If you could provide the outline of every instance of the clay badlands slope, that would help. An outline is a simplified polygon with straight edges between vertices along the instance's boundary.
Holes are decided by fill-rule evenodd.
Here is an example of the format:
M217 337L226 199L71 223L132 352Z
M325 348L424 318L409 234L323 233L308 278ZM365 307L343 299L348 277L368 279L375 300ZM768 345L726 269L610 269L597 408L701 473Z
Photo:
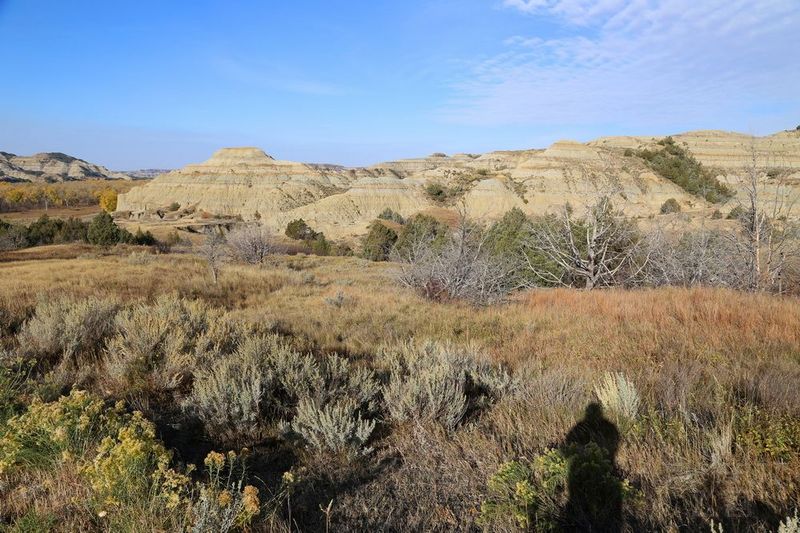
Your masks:
M545 150L501 151L481 155L461 154L450 157L437 156L383 163L370 167L352 169L275 160L257 148L228 148L217 151L208 161L162 175L119 197L119 215L145 219L174 202L196 214L205 213L255 219L280 232L291 219L303 218L314 228L336 238L348 238L364 233L368 224L387 206L405 216L443 208L426 195L425 186L432 181L463 190L460 199L471 217L487 220L498 218L514 206L532 215L551 211L568 202L579 206L602 193L612 192L615 203L632 216L643 217L658 213L663 201L674 197L690 215L705 216L717 208L650 171L639 157L624 157L624 149L650 145L658 139L646 137L606 137L585 144L560 140ZM791 180L800 188L800 132L784 132L756 139L740 134L716 131L699 131L673 136L677 142L684 143L700 162L716 170L721 180L739 190L743 168L749 160L753 141L765 167L787 168ZM736 198L720 209L724 212L736 205Z

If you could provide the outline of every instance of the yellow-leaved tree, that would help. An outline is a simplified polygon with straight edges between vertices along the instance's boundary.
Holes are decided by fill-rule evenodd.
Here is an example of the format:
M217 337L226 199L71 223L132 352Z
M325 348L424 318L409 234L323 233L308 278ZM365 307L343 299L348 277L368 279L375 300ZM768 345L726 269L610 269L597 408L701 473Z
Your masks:
M99 198L99 204L101 208L105 211L110 213L116 210L117 204L117 192L112 189L105 189L100 193Z

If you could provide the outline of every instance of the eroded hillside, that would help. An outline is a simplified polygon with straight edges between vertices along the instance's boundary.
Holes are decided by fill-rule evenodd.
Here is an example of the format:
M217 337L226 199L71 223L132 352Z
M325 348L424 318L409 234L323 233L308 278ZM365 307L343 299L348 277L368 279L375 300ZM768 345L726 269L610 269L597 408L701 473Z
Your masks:
M737 206L748 165L753 164L753 155L772 196L788 193L775 184L788 184L795 191L800 181L800 132L784 132L761 138L719 131L698 131L674 136L674 143L701 164L710 177L730 189L734 197L714 204L701 195L693 194L652 169L639 154L642 149L658 147L659 138L637 137L609 137L586 143L559 141L544 150L500 151L483 154L432 155L428 157L388 162L365 168L349 168L274 160L258 148L228 148L217 151L208 161L158 176L150 183L119 196L119 215L136 219L183 220L201 217L223 216L254 220L279 231L290 221L301 217L313 227L335 238L350 238L364 233L369 223L387 207L407 217L421 211L464 208L470 217L485 220L497 219L514 206L531 215L553 211L567 204L581 205L601 194L610 194L616 204L633 217L647 217L658 214L665 201L673 197L689 217L706 217L718 209L724 213Z

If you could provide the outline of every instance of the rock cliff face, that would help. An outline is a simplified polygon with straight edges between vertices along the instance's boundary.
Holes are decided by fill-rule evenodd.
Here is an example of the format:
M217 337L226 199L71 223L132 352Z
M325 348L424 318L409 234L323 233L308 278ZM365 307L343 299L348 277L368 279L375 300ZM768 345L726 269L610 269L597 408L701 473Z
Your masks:
M715 207L651 171L640 158L625 156L625 149L652 145L659 139L646 137L609 137L586 143L560 140L545 150L501 151L484 154L433 155L425 158L387 162L370 167L352 169L275 160L257 148L228 148L218 151L207 161L159 176L146 185L119 196L118 209L133 218L146 218L176 202L189 217L200 213L256 219L278 232L291 220L303 217L313 228L335 238L351 238L363 233L370 222L387 207L407 216L424 211L465 208L470 217L493 221L515 206L530 214L549 213L569 203L578 207L603 194L611 194L614 202L632 216L645 217L658 213L665 199L675 198L686 213L707 216ZM782 168L783 175L800 188L800 135L790 131L757 139L739 134L713 131L700 131L673 136L677 142L684 143L695 157L718 173L721 179L736 189L741 187L743 168L751 162L752 145L763 159L761 168ZM425 189L434 182L447 192L443 199L433 200ZM720 209L726 212L736 204L731 202Z
M110 171L103 166L95 165L79 159L60 153L41 153L30 156L19 156L10 153L0 152L0 181L15 181L48 182L93 179L131 179L125 174Z

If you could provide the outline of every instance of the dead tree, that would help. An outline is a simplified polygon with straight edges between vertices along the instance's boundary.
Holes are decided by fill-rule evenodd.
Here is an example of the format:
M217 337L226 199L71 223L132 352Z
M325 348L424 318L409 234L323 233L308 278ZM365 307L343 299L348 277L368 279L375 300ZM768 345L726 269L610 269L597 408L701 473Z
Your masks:
M228 233L227 238L228 245L234 257L249 264L263 264L267 257L274 253L275 249L272 237L268 230L261 226L253 225L237 228Z
M200 248L200 254L206 261L211 274L213 283L217 285L219 274L223 264L227 257L226 240L220 229L216 229L206 236L206 240Z
M737 254L723 232L704 228L684 233L674 227L668 230L660 229L653 231L647 236L650 256L644 277L646 285L659 286L682 286L686 287L701 286L738 287L738 277L735 269L731 268L731 258Z
M763 159L759 156L753 139L750 148L750 159L744 170L743 197L740 203L742 213L738 219L739 225L728 238L736 250L736 257L741 265L740 288L754 291L769 290L784 292L784 275L790 263L800 258L800 247L798 247L798 228L793 216L797 197L787 184L782 170L778 168L775 176L770 178ZM774 191L769 191L770 185Z
M418 291L427 298L435 300L462 299L477 305L483 305L502 300L513 288L513 264L490 253L487 243L487 232L480 226L468 220L462 210L459 223L443 243L437 242L429 235L421 235L409 244L402 257L394 256L401 263L397 278L401 284Z
M539 284L551 286L578 286L590 290L596 288L632 283L644 271L649 260L650 252L635 225L614 209L609 198L605 195L594 205L587 208L583 217L576 217L569 206L565 207L559 215L545 217L532 224L530 236L525 243L527 266Z

